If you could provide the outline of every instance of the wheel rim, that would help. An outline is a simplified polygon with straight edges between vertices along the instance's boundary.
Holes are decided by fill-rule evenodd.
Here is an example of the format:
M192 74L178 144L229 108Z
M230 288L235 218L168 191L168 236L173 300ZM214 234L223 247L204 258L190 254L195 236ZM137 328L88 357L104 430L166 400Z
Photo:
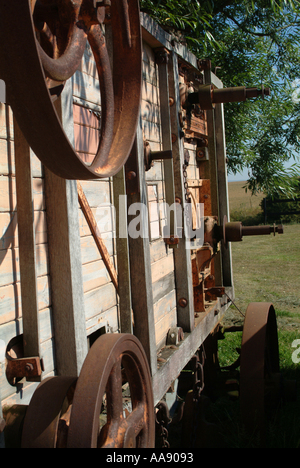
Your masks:
M95 448L108 448L153 447L155 426L154 415L154 408L151 378L146 356L140 343L133 335L109 334L98 339L92 347L83 366L77 385L73 403L68 440L68 447ZM124 373L129 384L132 407L132 411L124 417L122 395L122 380L124 383ZM100 432L99 417L105 395L107 400L107 420Z
M265 381L274 374L278 374L280 370L279 359L279 353L277 327L276 316L273 305L269 303L253 303L248 306L246 313L242 342L240 372L240 401L241 419L247 434L251 436L255 434L263 441L265 432Z
M22 448L51 448L64 447L66 443L66 437L67 431L60 431L61 427L59 422L68 420L68 415L72 402L77 378L71 377L51 377L44 380L37 388L32 398L25 417L22 438Z

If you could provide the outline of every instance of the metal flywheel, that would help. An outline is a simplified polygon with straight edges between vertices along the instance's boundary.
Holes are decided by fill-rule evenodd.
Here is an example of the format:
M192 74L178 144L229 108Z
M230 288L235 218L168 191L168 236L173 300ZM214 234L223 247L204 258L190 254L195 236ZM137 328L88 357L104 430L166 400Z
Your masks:
M84 180L109 177L116 174L125 163L129 155L134 141L140 108L142 76L142 50L141 31L138 0L39 0L0 0L0 76L6 83L7 100L28 143L37 156L48 169L63 178ZM54 101L60 94L67 80L71 78L81 63L87 40L90 45L94 56L99 77L101 98L101 135L97 153L91 164L86 164L75 151L62 126Z
M25 416L22 443L22 448L153 448L155 443L155 418L151 376L146 356L141 344L133 335L121 334L108 334L100 337L92 346L83 365L79 378L65 377L54 377L46 379L39 385L33 396Z

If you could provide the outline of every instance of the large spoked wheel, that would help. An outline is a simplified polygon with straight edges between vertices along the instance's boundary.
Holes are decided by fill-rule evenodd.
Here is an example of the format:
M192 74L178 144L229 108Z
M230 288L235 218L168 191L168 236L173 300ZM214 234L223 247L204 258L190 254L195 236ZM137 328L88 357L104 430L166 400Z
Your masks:
M268 384L272 379L280 373L278 339L276 315L273 305L269 303L251 303L247 308L244 326L242 341L240 371L240 401L241 419L248 436L257 436L258 440L263 443L265 432L265 414L266 404L268 397Z
M153 400L151 377L146 356L140 343L133 335L109 334L101 337L95 342L90 351L83 366L77 385L72 408L68 441L68 448L130 448L134 447L147 448L154 448L155 430L154 405ZM130 393L131 404L124 409L124 388L127 382ZM103 423L103 415L99 416L104 408L106 419Z
M138 120L141 96L141 76L142 64L141 31L138 0L115 0L99 2L92 0L24 0L1 0L0 5L0 42L6 46L0 48L1 76L6 82L7 100L12 107L18 123L30 146L45 166L59 176L68 179L91 179L108 177L116 174L125 163L130 153L135 136ZM74 74L81 62L87 39L90 43L95 59L100 82L101 104L101 136L97 153L91 164L86 164L74 150L64 131L52 101L59 95L64 86L66 80ZM106 38L103 31L109 15L111 43L110 47L113 51L113 63L111 67Z
M37 388L32 398L25 417L22 436L22 448L65 448L71 407L73 399L77 378L69 377L51 377L44 380Z

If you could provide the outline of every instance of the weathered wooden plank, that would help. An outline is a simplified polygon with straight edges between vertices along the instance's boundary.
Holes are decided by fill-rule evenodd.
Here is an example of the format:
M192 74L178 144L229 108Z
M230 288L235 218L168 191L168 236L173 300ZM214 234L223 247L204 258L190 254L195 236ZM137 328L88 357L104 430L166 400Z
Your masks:
M55 350L58 375L79 375L83 363L87 353L87 343L84 310L84 298L82 272L81 249L80 243L78 213L78 198L76 181L65 180L53 174L45 168L45 189L47 212L47 219L49 246L49 260L51 279L51 291L55 337ZM74 144L73 113L73 104L71 86L71 82L67 82L60 99L56 101L56 109L61 118L64 129L70 141Z
M88 336L104 326L107 333L116 333L120 331L120 326L118 316L118 308L115 306L110 309L106 311L101 314L91 318L86 322L87 330L87 334Z
M161 125L162 145L163 151L168 151L172 150L172 131L171 124L169 84L169 69L168 65L169 57L169 52L165 49L157 49L158 59L159 87L159 97L161 117ZM165 187L165 201L171 208L175 203L175 191L174 176L173 159L169 160L164 160L163 163ZM174 236L176 234L175 229L175 219L174 212L170 212L169 229L170 236Z
M153 48L163 46L169 48L167 49L172 49L171 41L173 37L165 31L147 14L142 12L140 16L142 27L143 36L143 40Z
M151 265L152 277L152 283L154 283L158 281L169 274L174 271L174 259L172 255L171 255L164 257Z
M170 310L156 323L155 328L156 344L157 350L161 349L166 343L167 334L171 327L176 327L177 317L177 312L176 307L172 310Z
M150 244L150 246L151 264L156 262L167 255L173 255L173 253L168 252L168 249L163 239L158 240L160 241L156 241Z
M97 208L92 208L93 215L96 220L99 230L102 234L107 233L111 233L114 228L114 220L112 208L111 206L101 206ZM81 209L79 209L79 216L80 236L82 237L91 235L91 231L84 215Z
M160 121L159 106L152 103L148 101L142 100L141 105L141 111L142 119L149 122L153 122L155 124L159 125Z
M0 138L0 174L3 175L10 175L15 174L14 155L14 146L12 141Z
M0 272L0 287L4 286L20 281L19 254L19 249L17 248L13 249L3 250L0 251L0 263L1 267ZM46 244L43 244L36 246L36 270L37 276L43 276L48 274L48 250Z
M81 153L87 153L91 154L95 156L98 148L99 140L99 133L98 129L87 127L82 125L74 124L75 142L75 150Z
M107 206L111 204L110 193L110 182L107 180L93 180L89 181L81 181L81 185L89 204L91 208L97 208L100 206Z
M16 319L17 318L22 316L21 299L21 295L20 282L9 285L1 287L0 290L0 324L6 323ZM49 307L51 299L50 293L49 280L49 276L45 276L38 278L37 283L38 307L38 311Z
M169 275L165 276L152 285L153 296L153 300L154 304L156 303L165 296L172 292L175 288L175 278L173 270Z
M16 181L15 177L6 176L2 176L0 179L0 212L13 212L16 207ZM32 180L33 204L35 212L36 211L44 210L45 208L43 194L43 180L38 178Z
M7 105L0 103L0 138L6 140L6 139L10 140L13 139L13 116L11 108Z
M155 326L162 318L165 315L175 308L176 308L176 292L173 290L168 294L161 299L155 304L154 305L154 310ZM167 335L168 330L165 330L165 331Z
M83 237L80 240L81 246L82 264L88 263L100 260L101 258L100 252L95 243L93 236L89 236ZM109 254L112 258L114 251L113 240L110 233L105 233L103 236L103 240L105 244Z
M103 261L101 260L85 264L84 263L82 267L83 273L83 285L85 293L92 290L102 286L110 282L111 280L109 276L108 272Z
M130 257L131 286L132 294L132 303L135 325L134 323L135 334L143 345L148 361L153 376L157 370L156 346L154 332L154 318L153 307L152 284L150 265L150 249L148 235L148 214L141 211L141 225L144 235L136 239L129 237ZM134 194L128 195L128 206L135 203L140 203L147 204L147 190L145 178L144 161L144 151L142 129L142 122L140 118L135 142L130 156L137 164L138 172L137 176L138 184L138 193ZM132 222L132 217L128 216L128 222Z
M20 277L21 279L21 295L23 323L24 344L24 357L41 357L40 352L39 323L38 312L39 308L38 303L37 271L36 262L35 233L34 225L33 200L33 188L31 168L31 150L26 140L15 119L14 120L14 134L15 156L16 182L18 222Z
M153 166L145 175L147 182L160 182L162 186L163 175L162 177L162 161L158 161L160 160L156 161L155 161ZM152 142L151 143L151 150L155 151L153 150L154 146ZM161 150L161 146L159 143L159 150Z
M72 78L73 84L73 95L81 101L86 101L88 104L89 102L101 106L101 101L99 81L98 79L92 76L79 71L74 74Z
M93 317L100 315L107 310L117 305L116 291L113 284L109 283L101 287L88 292L84 296L85 311L85 315L86 321Z
M130 270L129 249L128 235L127 214L125 168L123 168L113 177L113 196L116 213L116 247L118 266L119 305L120 317L120 323L121 333L133 333L132 313L131 290ZM124 235L120 235L121 229Z
M73 107L74 124L78 124L79 125L93 128L99 130L99 118L90 110L81 106L74 104ZM75 142L75 146L76 148L76 144Z
M179 240L178 248L174 250L176 275L177 308L178 312L177 325L187 332L191 332L194 327L193 287L192 277L191 254L186 245L186 239L183 238ZM181 130L179 119L179 114L181 110L180 104L178 59L176 53L171 52L169 62L169 79L170 97L175 98L175 104L171 108L171 121L172 133L178 137L173 144L173 156L175 191L175 196L185 201L185 192L183 176L184 152L183 141L179 137ZM179 303L180 299L186 299L187 307L181 307Z
M215 109L215 122L216 144L218 175L219 201L220 219L223 220L225 215L229 221L230 219L229 202L227 169L226 156L225 124L224 119L224 109L223 104L218 104ZM231 249L231 243L229 243L226 249L222 248L222 261L223 283L226 286L233 286L232 256Z
M215 116L215 112L211 110L207 110L208 136L208 146L209 156L208 167L210 183L211 195L211 204L212 216L217 216L220 220L220 213L219 202L220 198L219 194L218 173L218 167L217 154L216 139ZM215 268L215 280L217 285L221 285L223 280L222 263L222 258L220 253L218 253L214 260ZM212 84L213 75L210 69L204 70L204 76L205 84ZM216 76L217 81L219 81Z
M89 43L87 42L85 51L84 52L83 58L79 67L78 70L94 77L97 77L97 72L96 65L93 54L92 50Z
M12 140L8 140L0 139L0 174L8 176L15 176L15 159L14 144ZM31 154L32 177L37 178L43 178L42 171L42 165L39 159L32 153Z
M0 213L0 250L6 250L10 248L18 247L19 243L18 242L17 215L16 211L12 213ZM36 245L41 244L47 243L47 234L46 217L45 212L41 211L34 212L35 232Z

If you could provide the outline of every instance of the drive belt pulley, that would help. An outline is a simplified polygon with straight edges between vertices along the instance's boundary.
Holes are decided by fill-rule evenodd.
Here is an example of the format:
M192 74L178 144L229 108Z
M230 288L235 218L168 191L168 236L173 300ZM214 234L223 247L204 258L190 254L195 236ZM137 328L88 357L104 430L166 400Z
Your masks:
M104 0L100 2L93 0L0 0L0 77L6 82L7 102L12 108L19 125L30 146L44 165L58 176L68 179L79 179L84 180L109 177L117 173L125 163L131 150L136 131L139 113L141 96L141 78L142 56L141 31L138 0ZM90 44L95 60L100 83L101 105L101 119L100 140L97 152L91 164L86 164L75 151L64 131L53 102L61 92L67 79L71 78L81 63L87 40Z

